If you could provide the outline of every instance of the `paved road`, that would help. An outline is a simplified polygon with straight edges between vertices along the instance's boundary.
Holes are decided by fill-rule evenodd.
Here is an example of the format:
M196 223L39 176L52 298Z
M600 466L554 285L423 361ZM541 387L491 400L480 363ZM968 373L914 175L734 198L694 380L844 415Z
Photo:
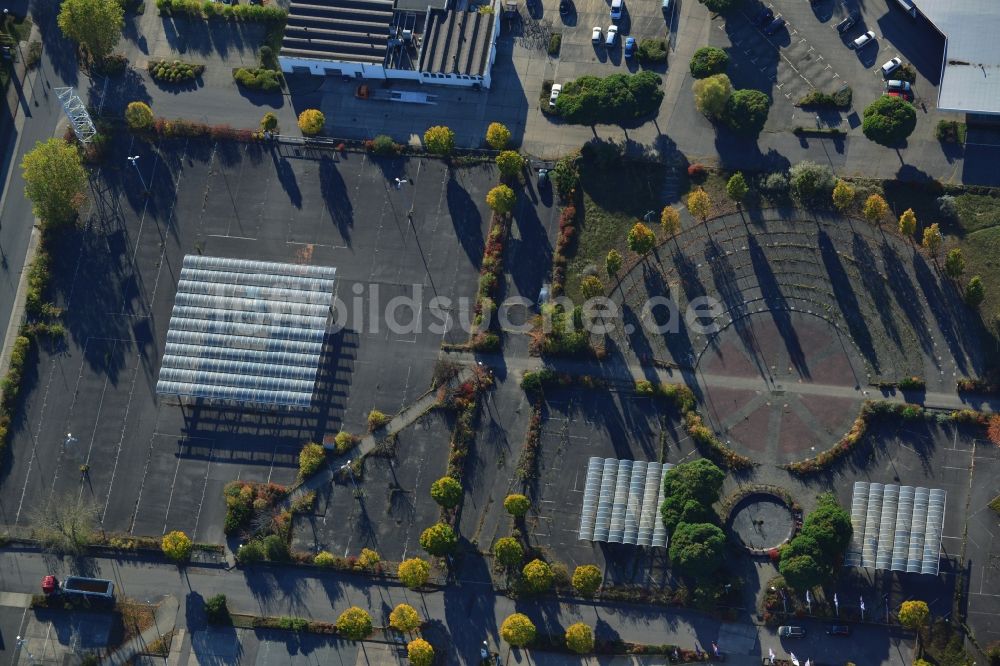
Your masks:
M557 633L573 622L582 621L596 627L596 636L646 643L675 643L689 647L710 645L713 641L730 654L729 663L759 664L760 653L771 649L782 656L788 647L802 657L828 655L836 651L843 659L865 664L909 664L913 653L910 639L881 627L857 627L850 643L822 635L822 625L805 625L813 630L808 639L783 646L769 629L759 628L759 639L738 639L738 627L692 612L616 604L560 603L553 599L517 601L495 595L488 585L459 580L442 591L419 594L394 584L378 584L366 578L294 568L265 568L230 570L193 568L180 572L176 567L129 560L87 559L79 564L90 575L113 579L121 593L137 599L155 599L171 593L181 600L177 626L194 632L204 626L201 608L203 598L223 592L227 597L231 610L272 615L291 615L332 621L349 605L364 607L381 623L397 603L408 602L432 622L429 630L439 645L449 639L447 663L476 663L475 655L484 637L496 646L499 624L510 612L525 612L542 631ZM5 592L36 593L41 577L48 573L67 574L68 563L40 553L7 550L0 552L0 577ZM732 645L741 647L738 655Z

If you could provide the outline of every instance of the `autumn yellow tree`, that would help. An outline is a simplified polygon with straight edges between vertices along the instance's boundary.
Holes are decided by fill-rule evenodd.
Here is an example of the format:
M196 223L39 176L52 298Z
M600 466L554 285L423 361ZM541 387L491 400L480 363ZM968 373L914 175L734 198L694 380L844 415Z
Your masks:
M699 218L704 222L711 212L712 206L709 196L701 187L689 194L687 200L687 206L689 210L695 217Z
M579 654L585 654L593 651L594 647L594 638L592 628L581 622L569 626L565 633L565 639L567 647Z
M306 109L298 116L298 125L302 133L307 136L312 136L322 133L325 123L325 117L323 113L316 109Z
M426 561L420 558L411 558L400 563L398 567L397 574L400 581L406 586L412 589L416 589L421 587L426 584L429 578L430 567Z
M898 229L901 234L911 240L916 228L917 219L912 208L908 208L900 217L898 223Z
M407 655L411 666L431 666L434 660L434 650L430 643L420 637L409 642L407 646Z
M942 236L938 223L933 223L923 230L922 246L930 253L935 260L942 244Z
M517 647L524 647L536 638L536 627L526 615L519 613L514 613L506 618L503 622L500 630L502 639L512 646Z
M404 633L413 631L421 625L421 620L417 611L411 606L402 602L390 612L389 621L390 626L395 629Z
M504 184L501 184L491 189L487 194L486 200L489 207L495 212L502 215L510 213L513 209L516 202L516 195L510 187Z
M866 200L862 209L862 215L867 221L873 224L879 224L887 214L889 209L888 205L884 198L877 194L872 194Z
M847 210L853 204L856 194L855 188L851 184L844 180L838 179L833 191L832 196L833 202L835 207L842 212Z
M161 548L165 556L177 563L185 562L189 559L193 549L193 541L182 531L173 531L163 536L161 543Z
M670 236L675 236L681 229L681 222L679 212L675 207L669 205L664 207L661 213L661 227L665 235Z
M655 235L644 223L636 222L628 233L626 239L629 249L644 258L655 246Z
M486 133L486 141L489 146L495 150L503 150L509 143L511 136L511 132L504 124L497 122L492 122L488 127Z

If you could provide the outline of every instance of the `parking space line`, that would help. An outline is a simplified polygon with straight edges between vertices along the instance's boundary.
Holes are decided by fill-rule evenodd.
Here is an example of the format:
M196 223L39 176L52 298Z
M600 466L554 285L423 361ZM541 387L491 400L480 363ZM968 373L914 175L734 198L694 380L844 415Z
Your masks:
M197 534L200 521L200 514L202 509L207 488L207 483L209 479L210 468L213 461L214 451L214 439L210 448L209 457L209 461L206 469L205 478L203 484L203 490L202 495L199 501L194 527L192 531L192 536Z
M166 533L169 511L172 501L172 497L175 489L176 481L178 475L181 456L177 454L177 462L175 466L175 473L172 480L170 491L164 517L164 524L162 534Z

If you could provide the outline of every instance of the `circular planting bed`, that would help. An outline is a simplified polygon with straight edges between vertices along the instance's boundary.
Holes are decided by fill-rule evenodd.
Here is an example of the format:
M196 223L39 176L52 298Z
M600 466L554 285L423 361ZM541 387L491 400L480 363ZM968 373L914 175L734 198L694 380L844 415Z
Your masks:
M790 540L794 533L799 519L796 512L786 499L776 493L762 490L749 493L734 503L729 513L727 522L730 532L752 555L765 555Z

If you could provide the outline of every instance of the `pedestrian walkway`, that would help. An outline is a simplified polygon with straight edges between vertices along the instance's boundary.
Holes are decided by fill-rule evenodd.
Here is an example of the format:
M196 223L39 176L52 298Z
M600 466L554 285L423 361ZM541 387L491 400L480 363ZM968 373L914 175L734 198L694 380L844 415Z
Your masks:
M165 598L163 602L158 606L154 614L154 623L138 635L122 645L114 652L106 657L101 663L107 666L123 666L148 649L149 645L166 636L175 629L179 603L176 597L171 595Z
M341 457L346 459L344 464L348 464L354 459L362 458L372 452L380 442L398 433L410 425L438 404L437 389L431 389L394 416L386 426L363 437L359 444ZM305 480L288 494L283 505L288 506L310 492L318 490L332 481L336 472L341 466L338 461L332 461L324 468ZM448 386L452 388L474 378L475 359L470 364L462 369L449 381Z

